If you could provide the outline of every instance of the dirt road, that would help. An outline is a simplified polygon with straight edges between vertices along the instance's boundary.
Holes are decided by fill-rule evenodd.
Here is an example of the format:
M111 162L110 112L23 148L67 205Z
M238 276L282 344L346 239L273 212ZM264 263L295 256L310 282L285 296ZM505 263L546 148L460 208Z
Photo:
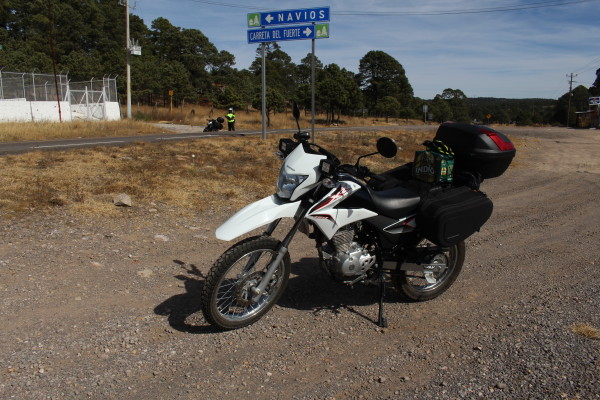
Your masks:
M215 332L206 325L199 311L198 294L209 265L230 245L214 239L213 231L227 216L210 214L183 219L167 205L124 209L121 219L38 213L17 218L0 216L0 399L229 399L242 397L268 399L526 399L600 399L600 341L573 333L575 323L600 330L600 211L600 149L599 130L505 130L510 136L521 138L516 161L504 176L484 182L482 189L494 200L494 215L481 231L467 241L467 256L464 270L452 288L438 299L418 304L400 302L390 289L386 309L390 328L380 329L373 322L377 317L376 287L345 288L327 279L316 267L316 251L307 239L296 240L292 247L292 276L281 302L260 323L234 332Z

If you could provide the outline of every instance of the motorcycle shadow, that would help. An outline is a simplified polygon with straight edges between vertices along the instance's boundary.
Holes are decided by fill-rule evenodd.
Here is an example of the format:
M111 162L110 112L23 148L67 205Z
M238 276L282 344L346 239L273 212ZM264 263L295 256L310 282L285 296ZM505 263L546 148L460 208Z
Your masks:
M291 264L291 275L285 291L278 302L279 307L298 310L310 311L315 315L323 313L339 314L344 310L359 316L370 322L377 323L375 317L366 315L355 307L377 306L380 287L358 284L352 287L333 281L319 266L319 260L315 258L305 258ZM207 324L201 312L200 296L206 277L196 265L177 260L172 261L185 269L185 272L174 277L184 283L185 292L172 296L154 308L154 314L168 317L168 322L172 329L185 333L202 334L219 333L221 331ZM387 288L386 300L390 301L393 296L390 292L391 288Z
M195 264L188 264L179 260L172 261L185 269L185 274L176 275L175 278L184 282L185 292L171 297L154 308L154 313L158 315L167 316L169 325L174 329L181 332L195 334L218 333L220 331L205 323L201 310L200 295L204 282L205 276Z
M379 286L373 286L358 284L352 287L336 282L331 278L319 266L319 258L304 258L292 264L292 273L286 289L278 304L282 307L300 310L309 310L316 315L325 312L338 314L345 310L355 314L371 322L376 323L375 319L359 311L355 307L377 306L379 295Z

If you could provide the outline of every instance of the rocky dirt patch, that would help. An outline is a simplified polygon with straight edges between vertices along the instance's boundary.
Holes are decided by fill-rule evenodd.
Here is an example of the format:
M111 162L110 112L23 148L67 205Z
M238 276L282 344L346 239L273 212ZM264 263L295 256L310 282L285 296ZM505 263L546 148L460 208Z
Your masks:
M376 287L345 288L329 280L316 267L316 253L311 242L301 237L291 246L292 274L288 288L278 305L258 324L232 332L215 332L204 322L199 311L198 294L210 265L230 244L214 240L214 229L228 216L204 214L186 218L167 206L121 208L119 218L74 216L62 212L29 214L19 217L0 216L0 392L2 399L150 399L225 399L249 396L270 399L523 399L600 399L599 368L600 344L595 338L576 333L576 323L600 330L600 282L599 267L600 217L598 206L600 190L597 131L552 130L509 131L524 142L515 165L502 177L484 182L483 188L495 202L494 215L481 231L468 240L466 265L454 286L437 300L419 304L399 302L391 290L385 306L390 328L380 329L374 323L377 316Z

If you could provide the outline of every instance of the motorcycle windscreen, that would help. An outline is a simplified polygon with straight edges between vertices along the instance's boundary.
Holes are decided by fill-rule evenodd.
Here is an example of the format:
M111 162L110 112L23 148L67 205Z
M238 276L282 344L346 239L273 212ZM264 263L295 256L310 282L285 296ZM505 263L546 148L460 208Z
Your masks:
M327 157L319 154L312 154L305 151L305 145L298 145L286 158L282 167L285 172L289 174L300 175L306 176L306 179L299 185L294 190L291 196L290 200L295 201L305 194L310 191L319 180L320 176L319 166L321 160Z

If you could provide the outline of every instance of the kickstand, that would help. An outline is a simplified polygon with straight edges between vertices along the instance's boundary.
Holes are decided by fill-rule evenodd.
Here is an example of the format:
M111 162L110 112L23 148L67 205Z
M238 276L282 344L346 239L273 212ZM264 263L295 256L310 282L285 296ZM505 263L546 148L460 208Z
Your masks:
M379 305L378 322L378 326L382 327L383 328L387 328L388 326L387 319L384 315L384 311L383 309L384 305L385 289L385 284L384 275L382 271L380 274L379 280L380 292Z

